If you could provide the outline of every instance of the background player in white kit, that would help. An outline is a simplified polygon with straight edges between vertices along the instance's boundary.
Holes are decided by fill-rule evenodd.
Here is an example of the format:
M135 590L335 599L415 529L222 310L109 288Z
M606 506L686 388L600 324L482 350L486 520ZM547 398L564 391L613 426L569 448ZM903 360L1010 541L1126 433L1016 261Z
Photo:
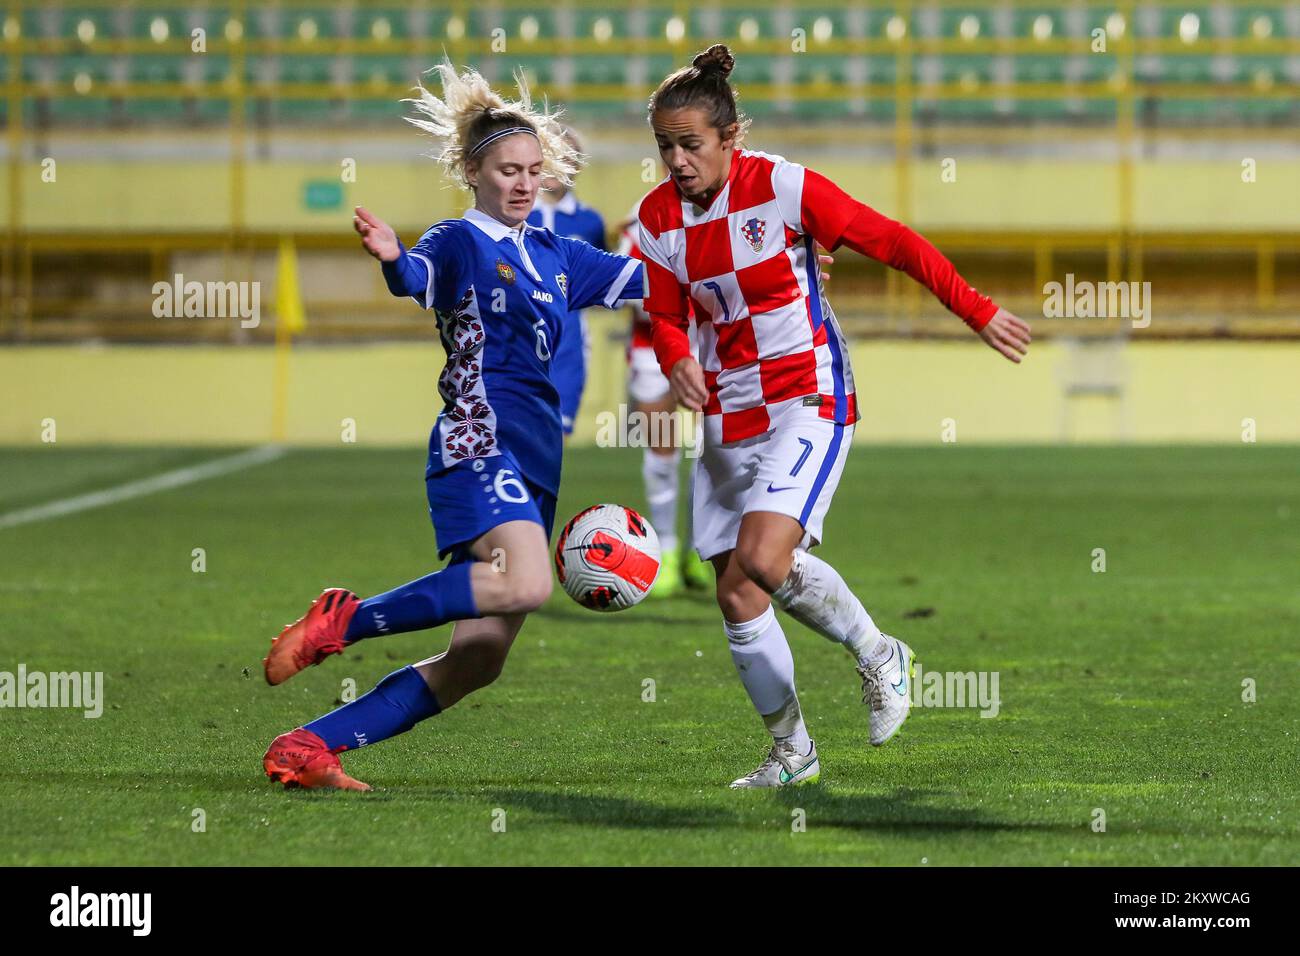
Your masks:
M766 760L732 787L774 787L815 781L820 774L819 756L806 728L796 693L792 654L771 603L846 649L856 658L874 746L890 740L909 713L912 651L905 643L882 633L835 569L806 550L821 541L823 522L842 471L858 415L847 346L823 292L815 252L817 242L833 251L841 245L904 271L926 286L991 346L1016 363L1029 345L1029 326L970 287L943 256L915 232L860 203L818 174L783 158L739 149L745 131L728 78L735 61L726 47L717 44L662 82L649 101L649 118L668 176L639 205L638 245L646 264L654 350L678 400L704 414L704 449L694 474L694 537L700 556L714 562L718 598L737 673L774 740ZM699 331L698 361L685 333L690 308Z
M641 302L631 301L629 305L630 333L627 355L628 376L627 387L632 412L648 416L672 416L673 425L666 435L662 429L650 429L651 441L643 451L642 475L645 498L652 526L657 529L662 550L660 576L650 594L652 600L676 596L685 588L704 588L706 584L697 554L690 549L690 517L687 513L688 532L684 542L679 542L677 532L682 436L677 432L682 423L674 416L677 406L668 378L661 371L653 350L650 319ZM617 253L642 259L636 241L637 204L622 227Z

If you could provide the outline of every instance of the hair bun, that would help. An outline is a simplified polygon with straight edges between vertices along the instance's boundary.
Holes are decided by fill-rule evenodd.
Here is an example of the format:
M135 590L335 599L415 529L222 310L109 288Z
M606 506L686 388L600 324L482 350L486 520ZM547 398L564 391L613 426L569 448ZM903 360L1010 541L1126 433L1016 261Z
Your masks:
M705 51L695 56L692 62L693 66L702 73L716 72L725 77L731 73L735 64L735 59L725 44L714 44Z

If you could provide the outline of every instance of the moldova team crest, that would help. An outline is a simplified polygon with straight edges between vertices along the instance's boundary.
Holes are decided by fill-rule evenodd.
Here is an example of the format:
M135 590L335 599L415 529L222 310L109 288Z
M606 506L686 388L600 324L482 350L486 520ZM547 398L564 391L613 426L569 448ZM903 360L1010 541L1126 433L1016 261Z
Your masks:
M498 259L496 263L497 272L502 281L508 284L514 284L515 280L515 274L513 268L502 260Z
M559 273L555 277L559 288L562 294L567 300L567 274L563 273Z
M754 253L758 254L762 252L765 236L766 220L751 218L740 230L742 236L749 244Z

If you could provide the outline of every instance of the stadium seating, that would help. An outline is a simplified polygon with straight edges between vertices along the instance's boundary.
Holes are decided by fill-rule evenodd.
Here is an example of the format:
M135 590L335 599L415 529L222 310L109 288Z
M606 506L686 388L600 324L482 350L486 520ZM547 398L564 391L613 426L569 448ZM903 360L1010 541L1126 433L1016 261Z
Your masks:
M1300 11L1291 3L1138 2L1130 24L1111 2L1064 4L916 0L901 14L889 3L799 6L757 1L682 5L660 2L616 12L584 3L507 0L492 6L299 2L246 5L23 3L10 49L23 53L22 77L38 117L49 123L194 123L229 116L233 54L241 48L246 92L264 102L249 113L273 122L310 124L327 117L363 122L392 118L395 100L445 49L456 59L497 73L499 45L506 45L500 64L516 65L579 118L635 113L656 80L711 40L731 43L741 61L734 77L750 115L790 114L831 120L843 114L846 102L859 104L855 112L888 123L894 118L894 96L869 95L865 88L907 80L921 122L1039 122L1113 119L1124 63L1117 49L1135 42L1131 85L1144 123L1274 123L1297 119L1296 99L1279 93L1300 78ZM205 30L209 51L200 55L188 50L192 29ZM1109 53L1090 52L1091 31L1108 30ZM194 90L189 97L171 95L178 84ZM802 49L792 49L795 30L803 30Z

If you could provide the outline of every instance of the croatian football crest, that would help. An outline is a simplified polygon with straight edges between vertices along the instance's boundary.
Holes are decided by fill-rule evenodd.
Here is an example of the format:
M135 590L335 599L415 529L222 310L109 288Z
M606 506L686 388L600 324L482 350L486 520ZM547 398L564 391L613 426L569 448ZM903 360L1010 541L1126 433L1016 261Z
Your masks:
M741 235L749 244L754 253L758 254L762 252L765 235L765 220L751 218L741 229Z
M508 284L513 284L515 281L515 274L513 268L508 264L501 260L497 260L496 265L498 274L502 281Z
M567 274L563 273L559 273L555 277L559 288L562 294L567 300Z

